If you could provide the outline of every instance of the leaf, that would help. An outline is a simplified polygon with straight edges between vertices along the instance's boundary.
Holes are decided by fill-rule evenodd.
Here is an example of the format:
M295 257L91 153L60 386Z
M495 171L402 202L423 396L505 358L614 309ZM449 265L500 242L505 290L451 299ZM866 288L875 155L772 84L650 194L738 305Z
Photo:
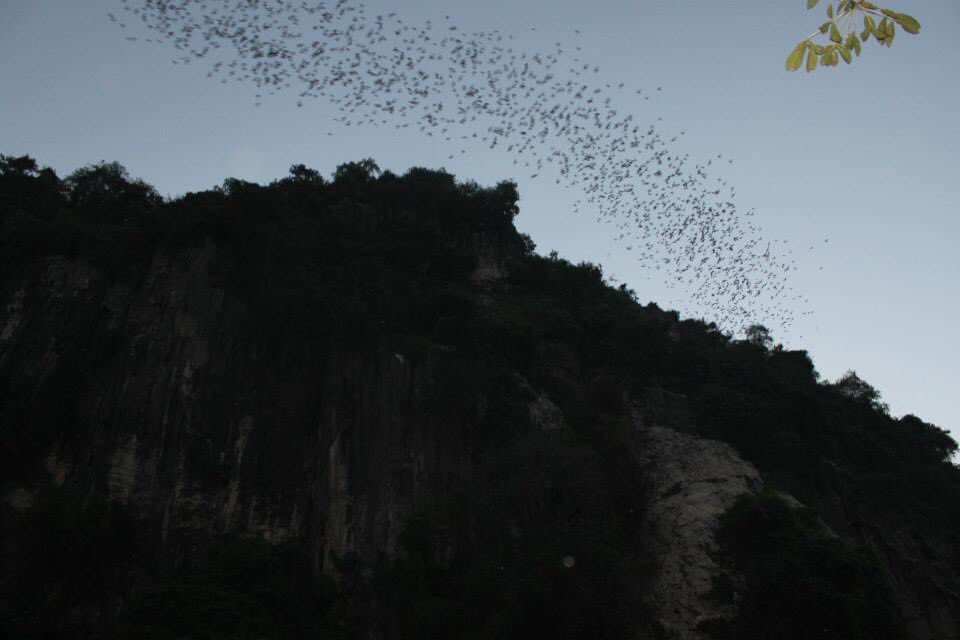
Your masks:
M862 41L865 42L869 39L870 35L874 33L875 26L875 22L871 16L865 14L864 21L864 29L860 36Z
M821 33L825 34L829 31L831 23L830 21L826 21L821 25L819 29Z
M835 23L831 23L830 36L831 41L838 43L842 43L842 37L838 28Z
M909 33L914 34L919 33L921 26L919 22L913 17L907 14L899 13L895 18L902 28Z
M808 53L806 64L806 71L811 72L816 69L817 63L817 57L815 53L811 47Z
M861 53L861 49L860 40L855 33L850 33L845 44L848 49L853 49L858 57L859 57Z
M823 54L820 57L819 63L823 66L833 66L833 60L834 55L833 46L835 45L830 45L825 49Z
M847 64L850 64L852 60L852 57L849 51L846 47L840 46L838 49L839 54Z
M803 62L804 53L805 53L809 42L805 40L800 42L790 54L786 61L786 71L795 71L800 68L800 67Z
M889 37L888 26L889 22L886 17L881 20L879 25L874 29L874 35L878 42L882 42Z
M813 8L814 7L818 4L819 0L807 0L807 8L808 10Z
M833 19L834 15L833 6L834 5L830 4L827 9L827 14L828 18Z

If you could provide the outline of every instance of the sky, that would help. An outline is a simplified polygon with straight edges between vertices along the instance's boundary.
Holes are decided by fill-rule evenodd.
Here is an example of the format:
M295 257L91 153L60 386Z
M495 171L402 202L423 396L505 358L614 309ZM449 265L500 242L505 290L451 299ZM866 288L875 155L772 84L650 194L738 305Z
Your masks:
M823 7L807 12L805 0L740 0L736 3L681 3L674 0L445 0L367 1L368 13L399 11L408 22L446 19L469 30L497 29L514 37L513 48L532 53L577 45L582 62L598 67L597 80L643 88L644 94L618 93L617 109L668 134L685 133L672 148L697 160L724 156L719 175L735 187L738 211L754 211L753 220L770 240L788 249L797 263L789 283L807 302L797 304L798 320L772 335L787 348L808 350L822 379L835 380L851 368L880 391L895 417L909 412L960 435L960 404L953 399L960 382L960 266L960 219L955 192L960 184L960 121L955 116L960 99L960 3L943 0L893 0L891 8L917 16L923 26L920 36L899 33L890 50L870 42L853 65L787 74L783 61L795 44L821 24ZM204 63L175 64L172 44L144 41L145 30L120 29L106 14L124 15L120 0L0 0L0 154L32 156L62 176L98 160L117 161L169 197L211 188L230 176L263 183L285 176L291 164L303 163L329 176L340 163L369 157L398 174L413 166L444 168L461 179L491 185L506 178L517 181L521 197L517 227L535 240L540 254L555 250L568 260L598 263L612 282L629 284L641 300L699 317L697 309L664 282L666 275L639 263L609 225L572 204L584 195L547 171L536 177L514 165L508 152L476 144L461 153L411 128L343 126L336 105L311 99L298 108L295 93L265 97L257 107L256 89L248 83L224 84L209 78Z

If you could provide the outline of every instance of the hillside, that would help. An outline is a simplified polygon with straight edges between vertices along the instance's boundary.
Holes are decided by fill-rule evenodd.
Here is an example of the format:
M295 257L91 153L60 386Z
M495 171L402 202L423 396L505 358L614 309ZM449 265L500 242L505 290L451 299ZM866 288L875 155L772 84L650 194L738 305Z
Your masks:
M512 182L486 189L425 168L396 175L368 160L341 165L329 179L300 164L269 186L228 179L218 188L166 201L115 163L94 164L63 179L26 157L1 157L0 178L0 627L5 637L191 638L823 638L960 639L960 470L949 461L958 446L945 431L914 416L890 417L876 389L852 373L835 384L820 380L808 353L774 346L761 328L738 341L710 324L638 302L635 291L608 286L599 267L536 254L533 241L514 229L518 195Z

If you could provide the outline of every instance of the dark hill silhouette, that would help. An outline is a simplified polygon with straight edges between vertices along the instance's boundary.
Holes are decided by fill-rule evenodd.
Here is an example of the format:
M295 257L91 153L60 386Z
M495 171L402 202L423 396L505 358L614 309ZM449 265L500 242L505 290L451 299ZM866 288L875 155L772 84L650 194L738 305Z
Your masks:
M383 638L957 638L960 609L960 472L950 461L958 446L945 431L914 416L890 417L878 391L852 372L835 383L821 381L807 352L784 349L760 326L738 341L706 322L638 303L635 291L606 284L599 266L537 255L532 240L514 230L518 193L510 181L487 189L426 168L395 175L369 160L341 165L330 179L302 165L267 186L228 178L221 187L165 201L116 163L93 164L63 180L28 157L0 157L0 540L0 627L6 637ZM657 593L676 596L670 612Z

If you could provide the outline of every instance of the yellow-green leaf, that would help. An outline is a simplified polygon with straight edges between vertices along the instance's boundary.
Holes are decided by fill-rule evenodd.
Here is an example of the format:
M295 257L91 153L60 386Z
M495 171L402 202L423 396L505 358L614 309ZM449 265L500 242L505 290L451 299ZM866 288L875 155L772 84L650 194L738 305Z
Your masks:
M853 33L851 33L848 39L847 47L853 49L858 57L860 56L861 52L861 48L860 39Z
M874 35L878 42L882 42L889 38L888 26L889 22L887 18L883 18L879 24L874 30Z
M917 20L910 15L899 13L895 18L902 28L909 33L914 34L920 33L921 25Z
M831 23L830 21L826 21L821 25L819 29L821 33L825 34L829 31Z
M818 4L819 0L807 0L807 8L808 10L813 8L814 7Z
M832 42L838 43L842 42L842 37L838 28L835 23L831 23L830 34L830 38Z
M803 62L803 57L807 47L808 43L805 39L799 43L787 58L786 63L786 71L794 71L800 68L800 67Z
M862 41L866 42L874 31L875 27L875 23L871 16L867 15L864 18L864 29L860 36Z
M833 19L834 15L833 8L833 4L829 4L827 10L827 14L828 18Z
M850 64L852 60L852 57L848 49L842 46L837 49L840 55L847 64Z
M806 72L812 72L816 68L817 64L817 57L815 53L812 48L808 52L806 64Z

